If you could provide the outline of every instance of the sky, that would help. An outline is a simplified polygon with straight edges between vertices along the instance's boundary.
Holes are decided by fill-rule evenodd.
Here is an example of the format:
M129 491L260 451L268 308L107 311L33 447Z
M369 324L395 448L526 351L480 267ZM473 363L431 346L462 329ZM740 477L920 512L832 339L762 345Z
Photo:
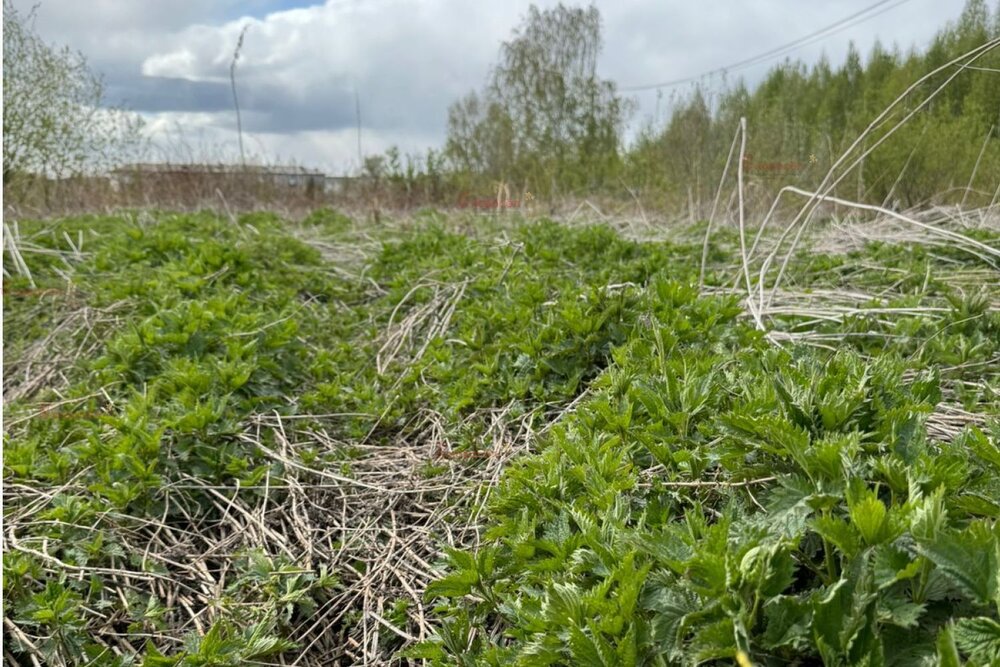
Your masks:
M229 69L238 36L246 26L245 41L237 67L237 87L247 154L254 160L299 164L334 174L353 174L359 167L356 104L360 106L362 154L381 153L394 144L405 154L421 154L444 145L448 106L468 92L481 89L501 47L526 15L531 0L40 0L34 26L45 41L82 51L93 69L105 77L107 103L126 107L142 115L157 158L174 160L223 161L236 159L239 153ZM615 0L594 3L602 14L604 43L598 73L624 87L672 81L726 66L808 35L874 4L874 0ZM887 47L924 48L939 28L959 16L965 0L895 0L870 19L789 54L811 64L825 55L834 65L842 62L852 39L864 55L878 39ZM690 91L692 83L677 87L622 93L637 102L628 134L647 121L666 118L671 95ZM779 58L729 74L754 85ZM28 12L39 0L12 0L19 11ZM710 88L721 84L719 74L700 80ZM556 2L534 0L543 8Z

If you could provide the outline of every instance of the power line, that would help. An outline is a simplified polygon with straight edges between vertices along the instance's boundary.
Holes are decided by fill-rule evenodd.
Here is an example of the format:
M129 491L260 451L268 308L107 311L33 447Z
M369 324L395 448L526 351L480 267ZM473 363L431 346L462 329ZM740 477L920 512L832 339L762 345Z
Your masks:
M786 44L746 59L696 75L656 84L630 86L619 88L624 92L641 91L673 86L694 81L713 74L733 71L737 69L741 69L778 57L815 41L817 37L821 39L869 19L910 0L897 0L896 4L848 25L843 25L894 0L881 0L864 9L823 28Z
M823 31L824 33L794 46L795 47L786 47L783 52L769 58L759 58L745 66L751 66L775 57L779 57L806 45L820 41L832 35L858 25L876 17L910 1L911 0L898 0L893 4L869 15L855 20L847 24L831 30ZM743 69L746 67L739 67L736 69Z
M868 20L909 0L899 0L891 6L856 21L854 20L892 1L893 0L882 0L866 8L812 33L787 44L731 65L728 69L733 69L754 64L775 57L779 57L785 53L833 34Z
M714 74L736 71L776 58L864 22L903 4L911 0L880 0L875 3L814 32L778 47L726 66L707 71L700 74L655 84L629 86L618 88L623 92L636 92L674 86L695 81ZM869 13L890 3L894 3L876 12Z

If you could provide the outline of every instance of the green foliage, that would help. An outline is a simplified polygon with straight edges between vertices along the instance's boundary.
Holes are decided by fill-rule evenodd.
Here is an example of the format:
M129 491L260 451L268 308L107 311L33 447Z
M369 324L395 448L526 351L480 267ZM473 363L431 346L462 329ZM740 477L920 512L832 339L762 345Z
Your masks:
M927 337L847 344L837 351L801 346L775 350L761 340L727 300L702 298L682 284L653 277L634 306L648 315L611 354L612 363L590 382L589 397L551 429L536 453L510 467L490 503L488 537L475 554L451 553L445 577L427 588L427 598L440 600L441 640L418 650L437 664L702 664L747 658L754 664L934 664L992 664L996 659L1000 527L997 523L996 437L971 426L952 441L929 437L925 424L942 398L941 366L951 365L953 348L991 334L996 323L968 299L956 301L945 323L927 324ZM935 346L932 333L970 321L976 321L948 346ZM469 627L486 627L499 642L464 641ZM879 250L898 264L924 262L921 257ZM990 360L996 348L983 344L973 357ZM976 404L997 419L996 402Z
M615 84L597 77L597 58L601 50L600 17L597 8L569 8L561 4L543 11L532 5L522 27L501 47L499 60L482 95L473 92L450 107L446 155L456 169L470 175L506 181L537 194L556 195L558 190L580 191L610 184L619 164L619 149L629 104L615 94Z
M321 299L345 298L351 288L328 278L317 251L285 235L277 217L249 215L236 224L205 214L163 217L154 224L143 224L131 216L111 219L66 221L33 230L42 245L59 250L63 233L86 229L94 251L73 275L92 308L123 307L121 322L103 334L98 354L62 371L72 381L64 396L76 407L37 415L5 433L5 482L54 489L49 501L34 510L35 521L21 528L20 542L26 549L5 553L5 602L11 618L32 635L48 638L36 646L54 664L111 663L106 644L94 640L95 624L111 609L129 632L153 636L170 628L165 602L153 589L115 596L112 573L119 568L168 576L168 562L143 562L143 552L135 553L134 535L152 520L197 525L218 520L219 510L205 490L182 494L181 502L163 493L164 487L193 478L212 484L256 486L266 473L281 474L250 444L239 438L252 414L295 411L286 398L311 381L311 353L299 337L321 326ZM292 649L285 636L296 620L309 616L336 581L322 569L303 571L271 554L250 554L234 562L231 583L216 603L227 612L201 636L192 636L184 651L164 657L161 651L175 647L149 644L144 655L150 665L240 665ZM30 293L18 302L5 301L5 317L16 321L36 311L37 297ZM59 574L58 563L110 573L80 579ZM42 281L55 279L49 266L32 267ZM30 403L5 407L7 412L32 411ZM30 336L44 337L47 333L20 330L14 340ZM6 512L24 512L21 502L12 502Z
M158 577L188 583L183 563L142 557L159 524L192 531L223 521L228 493L263 498L274 508L288 501L287 468L249 438L262 415L307 418L340 444L336 452L290 447L288 463L350 477L354 449L426 438L418 417L434 413L441 436L465 453L478 455L498 410L534 431L533 449L509 464L478 521L486 526L478 550L446 549L440 576L426 588L426 616L439 630L435 639L406 648L407 655L440 664L606 665L731 663L986 664L996 661L1000 594L1000 456L995 360L1000 351L994 287L968 289L951 281L979 261L955 250L874 244L851 256L795 256L786 275L803 289L885 292L902 314L897 317L845 316L838 321L779 315L773 323L779 331L842 335L838 349L799 343L775 347L756 330L735 298L698 290L701 244L633 242L605 228L483 220L477 234L457 233L431 211L394 237L332 211L319 211L294 230L317 246L298 240L277 216L256 213L233 221L208 214L90 218L22 224L22 234L40 249L65 250L65 239L86 232L88 255L73 265L74 298L117 318L49 336L67 312L66 297L37 293L4 298L5 346L14 361L41 340L93 351L63 370L59 393L44 388L5 405L4 482L14 490L3 508L15 539L4 555L4 600L9 619L26 637L10 635L12 651L70 664L233 665L295 657L304 647L295 631L334 604L349 565L329 569L273 545L218 554L226 584L212 592L211 622L195 633L158 592ZM49 253L25 254L39 288L58 287L67 269ZM956 435L941 436L939 410L961 404L977 419ZM722 244L710 252L709 286L725 284L735 255ZM409 602L387 599L382 616L401 629L410 619ZM450 474L480 458L429 461L425 475ZM135 654L111 659L106 644L128 635ZM347 262L359 242L374 250L349 272ZM117 585L120 570L145 575L134 589ZM75 415L40 410L57 400L73 407ZM390 636L386 651L404 647Z

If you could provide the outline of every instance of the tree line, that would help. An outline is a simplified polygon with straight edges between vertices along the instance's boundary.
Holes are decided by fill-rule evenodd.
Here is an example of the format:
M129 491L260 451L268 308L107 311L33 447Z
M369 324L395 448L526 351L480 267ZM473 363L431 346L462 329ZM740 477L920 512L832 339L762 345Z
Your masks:
M637 105L597 72L602 43L600 14L595 7L530 8L522 23L500 47L498 58L482 87L454 102L448 111L446 144L421 156L403 155L396 148L364 160L363 171L380 201L400 205L455 203L459 197L521 199L529 192L538 200L602 196L635 198L650 206L705 212L723 173L739 118L746 117L749 130L743 165L750 191L767 196L786 184L806 186L817 183L836 159L883 109L919 78L977 46L1000 39L1000 3L992 13L985 0L969 0L958 19L940 29L928 47L903 51L876 43L865 57L852 45L844 62L836 66L824 58L811 66L789 59L774 67L752 90L742 80L713 88L698 86L675 98L666 121L646 120L628 141L625 136ZM101 79L90 71L81 55L47 46L34 32L31 15L19 14L9 0L4 0L4 76L3 145L5 193L17 182L32 184L40 175L61 177L108 167L137 152L143 141L137 117L103 105ZM993 48L957 76L937 96L875 150L834 191L839 196L906 207L936 202L960 201L980 205L996 201L1000 153L1000 48ZM955 71L951 68L923 82L889 120L909 113ZM872 142L882 139L891 122L870 136Z
M1000 4L992 16L984 0L969 0L957 21L942 28L925 50L903 53L876 43L865 58L852 43L844 63L835 67L825 58L810 67L800 62L787 61L772 69L752 92L742 82L722 90L711 105L704 90L697 89L679 105L664 127L646 127L625 155L625 178L646 193L657 193L676 201L690 195L704 202L714 195L740 117L748 118L748 152L756 162L798 165L794 168L761 170L744 161L754 183L767 193L787 184L805 186L819 182L826 172L868 125L915 81L966 52L1000 37ZM836 193L849 198L908 207L964 199L987 205L995 196L1000 170L1000 56L999 47L987 53L948 84L930 103L890 136L837 188ZM902 119L955 72L950 68L922 83L870 138L870 144L881 139L896 120Z
M740 118L746 116L749 130L744 166L749 188L768 196L787 184L806 186L819 182L830 167L881 111L921 77L976 47L1000 38L1000 3L992 14L984 0L969 0L958 19L940 29L928 47L905 52L876 43L865 57L852 42L844 63L834 66L826 57L811 66L789 59L774 67L752 91L742 80L710 90L700 85L676 100L666 123L645 122L630 143L625 140L625 127L636 105L596 72L601 45L600 18L597 8L531 8L521 28L500 49L500 56L482 91L473 91L450 107L444 153L433 153L435 169L424 171L411 160L408 173L400 169L398 150L391 159L375 163L388 182L412 188L431 179L435 191L487 191L501 182L541 197L632 196L667 209L694 207L703 212L718 186ZM981 205L995 201L1000 167L1000 47L980 57L872 153L833 191L839 196L904 207L960 200ZM954 73L947 69L913 90L889 121L901 119ZM888 122L871 136L871 143L880 140L893 123Z

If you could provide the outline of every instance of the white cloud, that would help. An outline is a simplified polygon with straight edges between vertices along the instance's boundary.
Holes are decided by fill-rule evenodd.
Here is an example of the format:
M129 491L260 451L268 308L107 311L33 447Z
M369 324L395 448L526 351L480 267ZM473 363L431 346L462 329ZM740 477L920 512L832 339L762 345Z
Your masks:
M205 80L188 74L197 64L195 53L184 48L164 54L156 55L147 58L142 64L141 71L144 76L179 78L192 81Z
M145 134L156 148L153 158L163 161L205 163L234 162L240 160L234 115L181 112L165 112L146 116ZM355 128L280 133L244 133L244 143L248 161L261 164L297 164L319 168L331 174L348 174L360 168L357 152L357 132ZM438 136L366 129L362 133L362 149L365 155L382 153L392 146L398 147L404 156L423 157L427 148L438 143Z

